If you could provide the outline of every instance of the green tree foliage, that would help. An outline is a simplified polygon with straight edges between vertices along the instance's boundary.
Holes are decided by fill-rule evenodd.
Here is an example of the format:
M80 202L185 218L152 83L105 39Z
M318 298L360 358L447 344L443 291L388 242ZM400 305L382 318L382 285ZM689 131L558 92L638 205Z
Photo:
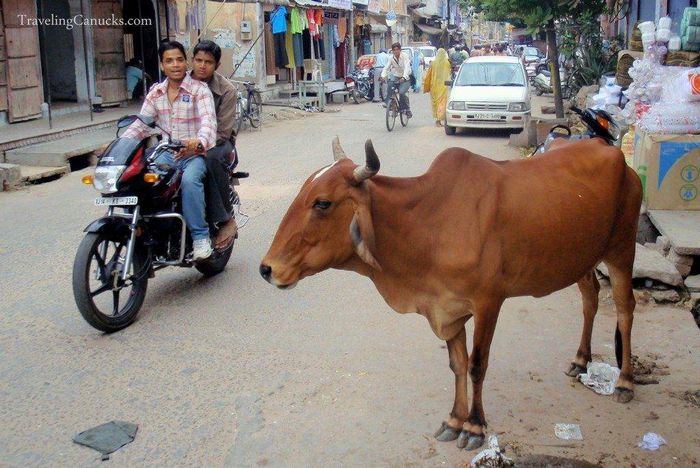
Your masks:
M483 11L487 20L515 22L515 20L520 20L525 23L530 32L547 31L548 54L550 58L559 56L555 25L581 21L584 17L595 26L599 28L598 18L606 9L606 0L465 0L479 11ZM552 72L552 81L555 91L555 104L557 117L563 117L563 106L561 88L561 83L558 66L549 66ZM589 66L588 74L597 73L594 66ZM587 65L595 64L595 58L586 61ZM588 81L588 76L586 76L582 81ZM597 36L601 37L598 29Z

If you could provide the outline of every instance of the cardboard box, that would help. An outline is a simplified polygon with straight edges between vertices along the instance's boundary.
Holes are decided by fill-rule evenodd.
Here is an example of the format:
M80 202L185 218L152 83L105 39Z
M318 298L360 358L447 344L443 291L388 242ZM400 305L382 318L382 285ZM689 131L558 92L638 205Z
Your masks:
M635 136L634 167L642 180L644 191L644 200L648 209L665 210L700 210L700 199L698 192L700 188L700 135L674 135L648 134L639 130Z
M649 134L638 129L635 135L634 156L634 168L640 177L644 190L644 200L648 209L661 210L700 210L700 135L675 135Z

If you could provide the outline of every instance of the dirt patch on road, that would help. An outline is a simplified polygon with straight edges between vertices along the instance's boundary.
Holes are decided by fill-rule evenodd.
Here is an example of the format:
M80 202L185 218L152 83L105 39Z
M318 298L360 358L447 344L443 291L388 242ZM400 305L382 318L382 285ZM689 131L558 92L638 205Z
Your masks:
M684 401L697 408L700 408L700 390L693 391L677 392L672 392L671 395Z
M632 362L634 370L634 379L635 383L640 385L659 384L659 377L669 375L668 366L660 361L661 357L655 354L647 354L643 357L635 355L632 356Z
M531 454L523 457L517 460L514 465L515 468L531 468L540 467L563 468L595 468L603 465L598 464L594 464L587 461L548 455Z

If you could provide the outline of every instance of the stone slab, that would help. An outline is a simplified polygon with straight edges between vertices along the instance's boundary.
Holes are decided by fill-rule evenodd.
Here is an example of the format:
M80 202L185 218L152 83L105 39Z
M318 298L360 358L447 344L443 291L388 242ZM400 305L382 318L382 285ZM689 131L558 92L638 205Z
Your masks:
M20 168L18 165L5 163L0 163L0 192L11 189L20 184L21 177Z
M36 166L20 166L21 174L21 180L26 183L39 181L43 179L64 175L70 172L69 166L54 167Z
M695 276L690 276L685 279L685 285L690 292L693 293L700 293L700 275L693 275Z
M9 150L5 154L5 162L29 166L64 167L70 158L91 153L115 138L115 128L110 128L92 132L68 137L60 139Z
M633 272L633 278L649 278L675 287L679 287L683 285L683 278L674 265L657 251L645 247L640 244L636 244L636 251ZM604 276L609 277L609 273L606 264L600 263L597 268Z
M653 210L648 211L650 219L654 225L664 236L668 237L675 252L681 255L700 255L700 211Z

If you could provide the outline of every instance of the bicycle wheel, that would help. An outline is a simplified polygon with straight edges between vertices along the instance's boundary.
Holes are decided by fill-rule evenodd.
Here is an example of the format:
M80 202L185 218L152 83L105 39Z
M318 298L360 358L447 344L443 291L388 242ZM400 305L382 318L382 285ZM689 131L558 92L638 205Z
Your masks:
M244 117L244 112L245 112L242 106L240 99L236 102L235 126L236 134L240 133Z
M406 127L409 119L407 113L406 115L406 111L401 111L400 114L400 121L402 126L405 127Z
M254 90L249 98L249 107L248 118L252 127L255 128L259 128L261 124L262 118L262 99L260 93Z
M396 117L398 113L398 104L396 99L392 98L387 106L386 111L386 126L389 132L393 130L395 123Z

